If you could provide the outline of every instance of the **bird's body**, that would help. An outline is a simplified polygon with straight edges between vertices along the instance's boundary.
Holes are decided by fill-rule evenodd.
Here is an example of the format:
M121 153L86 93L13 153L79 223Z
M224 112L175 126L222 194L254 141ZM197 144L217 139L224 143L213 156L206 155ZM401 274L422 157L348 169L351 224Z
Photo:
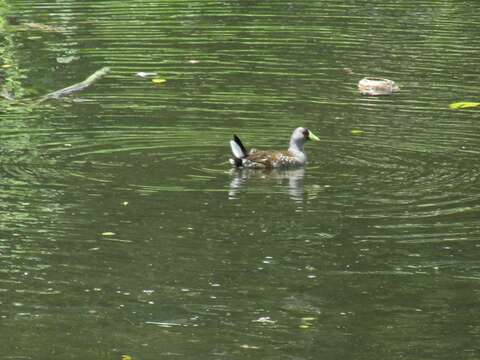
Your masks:
M230 161L236 168L255 168L262 169L283 168L296 167L305 165L307 161L307 157L304 151L304 143L309 140L319 141L318 137L305 128L300 127L294 130L290 139L290 144L288 150L282 151L275 150L271 151L267 150L259 150L253 149L248 152L236 134L230 142L231 149L234 156Z

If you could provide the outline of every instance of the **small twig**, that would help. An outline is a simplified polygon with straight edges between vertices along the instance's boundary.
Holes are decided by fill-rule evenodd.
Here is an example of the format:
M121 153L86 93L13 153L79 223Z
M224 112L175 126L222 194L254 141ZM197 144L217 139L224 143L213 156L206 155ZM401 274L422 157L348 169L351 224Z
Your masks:
M110 71L110 67L104 67L91 75L83 81L62 89L49 93L40 98L38 102L42 102L48 99L58 99L83 90L90 86Z

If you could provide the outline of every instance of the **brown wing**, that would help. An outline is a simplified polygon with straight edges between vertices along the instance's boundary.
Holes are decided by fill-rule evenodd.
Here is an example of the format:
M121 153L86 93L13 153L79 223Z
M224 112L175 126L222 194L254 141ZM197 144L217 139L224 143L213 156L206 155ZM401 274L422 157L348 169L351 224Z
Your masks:
M291 154L288 153L288 151L267 151L253 150L247 157L247 159L255 163L261 164L267 168L271 168L276 166L276 165L282 158L287 156L291 158Z

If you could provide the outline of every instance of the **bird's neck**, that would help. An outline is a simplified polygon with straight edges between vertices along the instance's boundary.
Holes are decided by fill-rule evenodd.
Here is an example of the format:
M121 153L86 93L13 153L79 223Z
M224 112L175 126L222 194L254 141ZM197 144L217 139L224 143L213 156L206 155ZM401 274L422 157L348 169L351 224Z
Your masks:
M291 140L290 143L289 148L289 152L294 153L304 153L304 148L303 144L299 144L293 140Z
M303 144L299 145L298 143L294 141L290 141L290 145L288 150L290 154L291 154L300 161L302 162L306 162L307 158L306 159L306 154L304 153L304 149Z

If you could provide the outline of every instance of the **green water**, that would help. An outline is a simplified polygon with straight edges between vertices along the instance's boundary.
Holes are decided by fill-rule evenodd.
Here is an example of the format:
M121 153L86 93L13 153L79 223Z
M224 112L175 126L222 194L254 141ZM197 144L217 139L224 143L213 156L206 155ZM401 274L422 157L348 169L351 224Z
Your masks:
M0 359L121 359L124 354L134 359L478 359L480 352L480 192L480 112L448 110L451 101L479 101L480 5L473 1L330 1L190 0L138 1L9 0L8 14L14 19L2 37L2 83L8 83L18 102L0 99ZM305 145L310 162L304 170L268 172L231 172L228 141L235 132L250 147L269 149L286 147L293 128L307 125L322 141ZM106 65L112 71L86 91L67 98L33 105L30 100L80 81ZM355 86L363 76L382 76L396 81L402 90L392 97L370 98L359 96ZM138 72L157 72L162 85L134 75ZM28 22L49 25L51 29L27 27Z

